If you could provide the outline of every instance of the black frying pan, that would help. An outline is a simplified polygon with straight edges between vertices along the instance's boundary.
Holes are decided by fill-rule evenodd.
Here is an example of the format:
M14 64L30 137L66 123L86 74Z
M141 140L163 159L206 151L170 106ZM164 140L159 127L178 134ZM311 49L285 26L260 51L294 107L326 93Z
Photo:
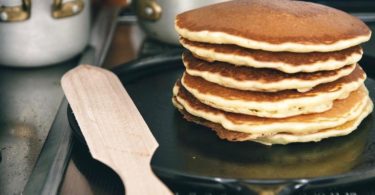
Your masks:
M267 190L281 194L288 194L298 189L307 189L348 183L373 178L375 174L375 143L374 118L371 114L354 133L344 137L326 139L318 143L302 143L290 144L285 146L277 145L271 147L249 142L229 142L221 140L209 129L186 121L174 107L171 102L173 84L181 75L184 69L181 61L180 52L175 52L133 61L113 70L119 77L141 113L160 145L151 162L154 172L164 180L169 180L208 185L219 185L231 190L240 191L247 193L252 193ZM375 90L374 71L370 70L371 63L375 63L375 59L365 56L361 63L369 77L365 82L374 101ZM75 134L83 143L85 142L72 112L69 110L68 115L70 123Z

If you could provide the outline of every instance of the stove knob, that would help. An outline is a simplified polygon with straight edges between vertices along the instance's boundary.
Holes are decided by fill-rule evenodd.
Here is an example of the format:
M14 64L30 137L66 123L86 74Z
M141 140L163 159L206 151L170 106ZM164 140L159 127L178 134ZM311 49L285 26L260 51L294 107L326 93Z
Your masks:
M83 0L53 0L53 5L52 16L57 19L64 18L76 15L83 11L84 8L84 4Z
M17 22L27 20L30 16L31 0L0 0L0 22Z

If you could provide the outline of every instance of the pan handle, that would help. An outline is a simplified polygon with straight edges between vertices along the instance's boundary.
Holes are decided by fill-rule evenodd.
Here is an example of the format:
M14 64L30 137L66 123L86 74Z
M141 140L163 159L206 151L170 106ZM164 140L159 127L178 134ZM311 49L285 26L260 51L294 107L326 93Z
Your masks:
M253 195L289 195L304 187L306 183L307 182L301 181L296 182L291 182L286 183L264 184L253 183L241 182L235 182L223 183L224 186L233 191L235 191L240 194Z

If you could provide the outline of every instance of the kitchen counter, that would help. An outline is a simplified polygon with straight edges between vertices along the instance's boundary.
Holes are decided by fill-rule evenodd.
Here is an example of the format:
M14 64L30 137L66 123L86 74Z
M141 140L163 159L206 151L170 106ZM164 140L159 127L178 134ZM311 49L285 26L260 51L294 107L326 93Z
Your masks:
M78 60L78 56L75 59L50 67L27 69L0 67L0 148L2 156L2 160L0 160L0 194L20 194L28 179L44 142L63 96L59 81L63 73L75 66Z
M111 36L111 27L117 13L116 8L109 7L99 9L94 16L93 27L97 27L90 32L92 32L89 45L82 53L69 60L56 64L44 67L28 68L17 68L0 66L0 155L0 194L20 194L24 192L24 189L34 174L37 162L40 161L40 153L46 148L45 144L47 139L50 135L50 130L61 103L64 97L60 84L60 80L63 74L80 63L95 63L99 61L106 50L105 44Z

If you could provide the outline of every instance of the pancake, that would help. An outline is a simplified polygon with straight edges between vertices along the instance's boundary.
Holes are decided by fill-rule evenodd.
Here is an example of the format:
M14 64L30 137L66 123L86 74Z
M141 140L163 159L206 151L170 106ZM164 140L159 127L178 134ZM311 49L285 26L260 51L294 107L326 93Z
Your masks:
M349 134L355 130L368 115L372 112L373 108L373 104L371 100L368 100L366 106L358 117L340 126L322 130L318 132L310 134L288 134L282 133L266 137L264 137L254 140L255 141L266 145L279 144L286 144L300 142L298 143L305 142L318 142L323 139L333 137L344 136Z
M368 95L368 91L364 86L352 93L348 98L341 100L336 100L332 109L323 113L315 114L303 115L281 119L264 118L246 115L230 113L213 108L201 103L185 90L181 85L177 83L174 88L174 103L184 115L189 120L202 125L207 126L215 130L220 138L235 141L256 140L264 144L279 143L283 143L317 141L327 137L344 135L349 133L355 129L363 118L367 116L372 110L372 103ZM298 136L302 139L297 139Z
M361 114L356 118L339 126L331 128L324 129L314 133L308 134L293 134L281 133L273 135L255 138L252 134L233 131L227 130L222 126L216 123L211 122L202 118L197 117L192 115L185 111L175 98L172 99L173 103L179 110L183 115L186 120L211 128L216 133L219 138L224 139L230 141L252 141L260 143L266 145L281 144L285 145L290 143L313 142L318 142L323 139L333 137L344 136L349 134L354 131L367 116L372 112L373 108L373 104L369 99Z
M235 45L211 44L190 41L181 37L180 41L183 46L190 51L197 57L210 62L216 61L225 62L239 66L245 66L257 68L267 68L276 69L286 73L307 72L311 72L333 70L341 68L349 64L355 64L361 59L363 52L361 46L356 46L339 51L329 52L294 53L288 52L272 52L243 48Z
M366 77L366 75L359 65L355 70L349 75L333 82L320 85L307 92L301 93L294 90L287 90L275 92L265 92L245 91L228 88L209 82L199 77L192 76L185 73L182 78L181 82L185 89L201 102L212 107L225 111L263 117L276 118L283 118L303 114L323 112L330 109L334 100L346 98L351 92L359 88L363 83Z
M225 2L196 9L177 15L175 22L175 27L178 33L183 37L192 41L220 44L232 44L247 48L271 51L311 52L315 51L324 52L336 51L341 50L358 45L369 40L371 32L367 26L359 19L339 10L322 5L308 2L283 0L239 0Z
M230 64L221 62L208 62L194 58L190 52L185 52L183 55L183 62L186 68L186 72L190 75L200 77L206 80L219 85L240 90L262 91L271 92L280 91L290 89L296 89L300 92L305 92L320 84L331 82L348 75L354 70L357 65L349 65L337 70L327 71L322 71L311 73L302 73L288 74L277 70L261 68L255 68L240 66L234 66Z

